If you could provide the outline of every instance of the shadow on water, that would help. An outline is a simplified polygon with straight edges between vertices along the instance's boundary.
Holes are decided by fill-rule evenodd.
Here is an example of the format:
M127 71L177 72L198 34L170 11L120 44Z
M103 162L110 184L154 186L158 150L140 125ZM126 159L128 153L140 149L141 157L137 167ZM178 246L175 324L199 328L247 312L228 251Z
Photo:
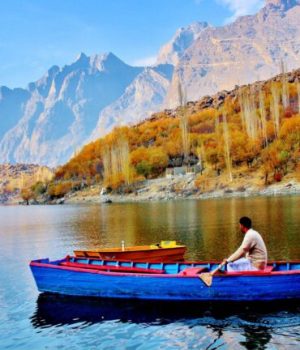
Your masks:
M230 303L226 302L210 303L173 302L130 300L100 299L69 297L43 293L39 295L36 304L36 309L31 318L31 322L34 328L62 327L66 325L76 325L81 328L110 321L121 323L130 323L141 324L146 327L153 325L168 325L174 323L181 323L190 327L201 326L211 330L213 335L209 349L217 349L225 331L240 332L245 338L240 344L244 349L266 349L268 344L271 340L274 332L285 327L300 327L300 305L298 301L275 303ZM299 336L298 329L295 337Z
M115 320L121 322L126 322L152 324L169 324L177 321L194 320L200 325L239 327L245 327L245 331L250 327L262 328L283 327L300 325L300 306L299 301L254 303L204 302L181 302L130 300L83 298L71 296L63 296L54 294L42 293L37 299L35 312L31 318L32 325L35 327L43 327L68 324L67 325L79 322L84 322L89 324L103 322L110 320Z

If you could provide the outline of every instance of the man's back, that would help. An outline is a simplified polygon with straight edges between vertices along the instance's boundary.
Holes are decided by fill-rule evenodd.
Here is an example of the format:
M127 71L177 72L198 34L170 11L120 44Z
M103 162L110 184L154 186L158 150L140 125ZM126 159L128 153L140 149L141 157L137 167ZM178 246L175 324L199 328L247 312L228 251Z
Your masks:
M246 233L244 237L244 239L242 243L242 247L247 254L246 255L251 261L254 266L258 268L260 268L265 267L262 265L266 265L267 261L267 251L266 246L263 239L259 233L251 228Z

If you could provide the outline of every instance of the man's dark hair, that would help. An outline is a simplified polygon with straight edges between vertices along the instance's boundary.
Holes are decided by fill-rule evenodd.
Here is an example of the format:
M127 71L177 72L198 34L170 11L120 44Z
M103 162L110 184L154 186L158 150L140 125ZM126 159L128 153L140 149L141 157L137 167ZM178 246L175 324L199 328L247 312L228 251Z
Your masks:
M252 222L250 218L248 217L241 217L239 221L240 223L240 224L249 229L252 227Z

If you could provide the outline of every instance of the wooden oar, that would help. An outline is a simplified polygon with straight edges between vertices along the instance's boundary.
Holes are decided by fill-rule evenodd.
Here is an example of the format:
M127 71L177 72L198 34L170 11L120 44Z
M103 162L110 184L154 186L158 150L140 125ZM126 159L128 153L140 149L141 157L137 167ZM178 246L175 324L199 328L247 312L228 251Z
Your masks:
M206 273L201 273L199 276L199 277L209 288L212 285L213 275L221 269L226 263L227 262L222 262L216 269L210 272Z

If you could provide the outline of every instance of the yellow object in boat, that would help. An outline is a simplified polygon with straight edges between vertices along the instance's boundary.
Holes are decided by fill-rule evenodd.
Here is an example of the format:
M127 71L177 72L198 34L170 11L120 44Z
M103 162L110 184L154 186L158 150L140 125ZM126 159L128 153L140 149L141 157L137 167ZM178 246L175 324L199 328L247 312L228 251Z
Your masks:
M177 246L177 242L175 241L161 241L160 246L162 248L172 248Z

